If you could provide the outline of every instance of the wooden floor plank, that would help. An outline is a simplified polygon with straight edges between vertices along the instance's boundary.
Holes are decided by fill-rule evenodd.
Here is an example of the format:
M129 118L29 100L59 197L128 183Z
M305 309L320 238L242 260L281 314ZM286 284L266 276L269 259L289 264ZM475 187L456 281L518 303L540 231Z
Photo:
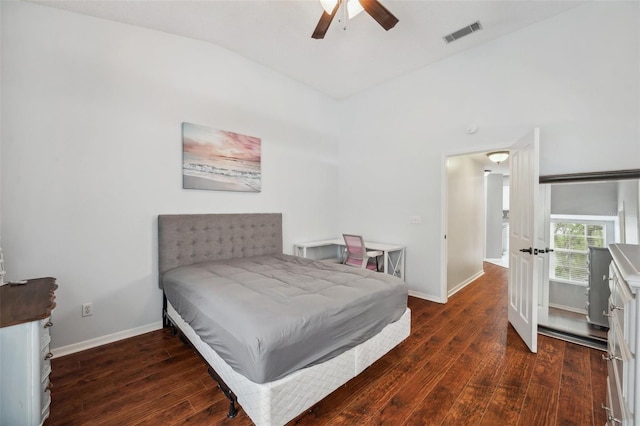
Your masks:
M564 360L565 341L555 339L540 335L538 339L538 346L539 350L530 383L528 387L519 421L520 425L544 424L550 426L555 425L557 421L556 414L558 407L559 392Z
M406 416L407 421L402 424L417 426L426 425L437 425L441 424L442 420L446 415L454 401L456 400L474 373L479 367L482 357L481 353L475 352L470 346L470 350L462 353L455 361L455 368L450 368L431 392L425 392L414 397L420 400L415 409L410 415ZM431 403L438 400L437 404Z
M418 407L409 417L405 424L419 426L419 425L440 424L476 373L481 370L486 361L488 356L495 355L495 343L502 333L502 329L499 325L504 325L506 317L506 309L498 310L488 312L489 316L485 324L477 324L480 331L467 349L462 351L458 358L432 391L419 396L422 400ZM438 404L430 403L438 400Z
M464 425L479 425L483 417L502 376L506 367L504 351L502 345L498 344L494 342L495 350L489 350L485 356L485 361L481 366L474 374L448 412L444 418L442 424L451 426Z
M506 368L495 391L485 414L480 424L490 426L500 424L517 425L535 363L535 354L532 354L510 325L507 337L507 350L505 356Z
M175 424L179 424L183 422L188 418L197 413L188 401L181 401L183 402L166 407L160 407L152 413L143 417L140 421L135 421L135 418L130 418L126 420L121 420L121 424L132 424L138 426L151 426Z
M574 345L567 345L565 351L565 356L561 378L562 384L559 397L558 424L565 425L593 425L593 407L590 367L590 362L591 358L589 349L585 347Z
M162 412L168 412L172 418L184 418L194 414L204 407L194 407L192 403L193 395L198 395L202 393L206 393L209 404L217 399L218 393L205 388L199 380L184 380L182 387L179 384L172 388L169 388L170 392L160 390L156 390L152 398L149 398L148 403L137 404L135 410L119 410L118 414L108 417L122 424L129 424L148 423L159 416L165 417L168 415ZM166 422L162 422L157 424L166 424ZM178 411L183 414L177 414Z
M564 360L564 353L567 342L542 335L538 335L538 355L536 358L536 363L532 379L532 383L538 384L544 386L557 392L560 385L560 381Z
M606 362L601 360L601 352L539 335L539 352L531 354L506 320L507 269L485 263L485 274L450 298L446 305L409 297L409 305L412 310L412 333L408 339L359 375L290 423L301 426L398 424L489 425L568 425L605 424L604 412L599 407L606 397ZM46 426L77 425L222 425L243 426L253 424L240 405L238 417L230 420L226 416L230 404L208 374L203 362L194 351L165 329L52 360L52 396L51 417L45 422Z
M518 425L526 426L533 425L539 425L552 426L556 424L556 414L558 407L558 391L536 383L531 383L527 390L522 410L519 417Z

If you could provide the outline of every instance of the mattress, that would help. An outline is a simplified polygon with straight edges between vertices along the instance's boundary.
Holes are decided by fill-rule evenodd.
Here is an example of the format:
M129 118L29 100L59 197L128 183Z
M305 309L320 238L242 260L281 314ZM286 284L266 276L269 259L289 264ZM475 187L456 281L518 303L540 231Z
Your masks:
M331 359L368 340L405 313L407 301L407 286L402 280L388 275L346 266L285 255L274 255L206 262L175 268L163 274L163 285L167 299L184 320L232 369L255 383L268 383L282 378L293 372Z

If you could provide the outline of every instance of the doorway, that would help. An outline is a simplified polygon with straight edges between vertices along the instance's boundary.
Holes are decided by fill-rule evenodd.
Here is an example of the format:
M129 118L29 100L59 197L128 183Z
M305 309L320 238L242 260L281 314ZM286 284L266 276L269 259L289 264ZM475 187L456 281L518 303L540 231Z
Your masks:
M637 179L544 183L540 187L547 187L550 194L549 246L555 251L550 256L551 264L549 269L548 316L539 320L539 333L548 335L598 348L606 347L608 320L605 315L608 310L609 288L606 278L611 257L607 248L609 244L625 242L638 244L638 232L639 188ZM632 228L624 224L628 221Z
M510 214L509 193L509 167L507 163L506 165L499 164L497 168L495 163L493 169L485 169L484 173L485 177L485 209L486 213L485 218L485 261L505 268L509 268L509 218ZM506 170L502 168L506 166Z
M445 292L449 297L483 274L483 260L505 267L508 263L508 229L503 227L508 225L508 185L506 189L506 206L505 199L504 181L508 182L509 166L509 159L496 163L491 162L486 154L496 149L489 149L485 151L448 156L446 160L446 199L444 215L446 219L446 246L443 251L447 260L444 266L447 273L445 284Z
M551 211L555 218L570 215L592 216L592 219L601 219L595 216L604 216L608 220L612 220L617 231L609 231L609 239L603 242L605 246L613 242L639 243L640 237L640 188L638 182L639 170L618 172L588 173L575 176L571 175L541 176L540 183L554 184ZM588 275L582 277L582 282L578 284L575 276L563 279L547 280L546 294L549 300L548 315L540 324L539 333L599 348L606 344L607 329L589 316L588 309L589 303L587 290L589 286ZM451 201L452 187L446 189L448 196L444 221L445 239L455 227L460 215L460 209L453 211ZM456 160L456 167L465 162L471 164L474 160L480 164L486 152L453 155L446 157L448 166L452 159ZM452 289L449 285L449 271L457 266L451 263L451 240L449 245L445 244L447 262L443 266L447 268L446 290L449 296L464 286ZM482 274L482 266L477 266L476 275L470 274L469 282ZM472 187L473 178L477 181L478 171L466 185L457 183L458 186ZM546 224L545 231L551 241L552 227ZM607 184L598 189L594 184L602 180ZM594 194L607 194L606 198L594 199ZM589 211L585 208L597 206L599 211ZM590 182L593 186L576 186ZM467 210L466 221L475 216L469 215ZM561 267L560 263L556 261L554 268ZM556 271L551 271L551 276L559 275ZM478 233L484 235L486 228ZM466 236L469 237L469 231L465 230ZM460 193L454 193L454 198Z

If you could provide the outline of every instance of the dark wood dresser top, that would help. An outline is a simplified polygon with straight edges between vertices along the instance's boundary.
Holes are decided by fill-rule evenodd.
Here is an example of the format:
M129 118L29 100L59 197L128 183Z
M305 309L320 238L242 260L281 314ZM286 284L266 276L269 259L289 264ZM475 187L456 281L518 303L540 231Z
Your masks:
M56 305L54 301L55 297L54 292L58 287L56 283L56 279L51 277L29 279L26 284L18 285L7 284L0 286L0 327L5 327L47 318Z

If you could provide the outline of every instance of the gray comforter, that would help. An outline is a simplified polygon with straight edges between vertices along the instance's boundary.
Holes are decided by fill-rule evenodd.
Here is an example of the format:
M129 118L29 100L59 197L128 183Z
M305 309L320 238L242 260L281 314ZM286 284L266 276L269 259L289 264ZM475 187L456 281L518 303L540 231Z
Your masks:
M163 285L167 298L176 310L204 341L208 344L236 371L256 383L265 383L279 379L296 370L328 360L376 335L388 324L396 321L403 315L407 305L407 288L404 281L386 274L286 255L277 255L215 261L174 268L163 275Z

